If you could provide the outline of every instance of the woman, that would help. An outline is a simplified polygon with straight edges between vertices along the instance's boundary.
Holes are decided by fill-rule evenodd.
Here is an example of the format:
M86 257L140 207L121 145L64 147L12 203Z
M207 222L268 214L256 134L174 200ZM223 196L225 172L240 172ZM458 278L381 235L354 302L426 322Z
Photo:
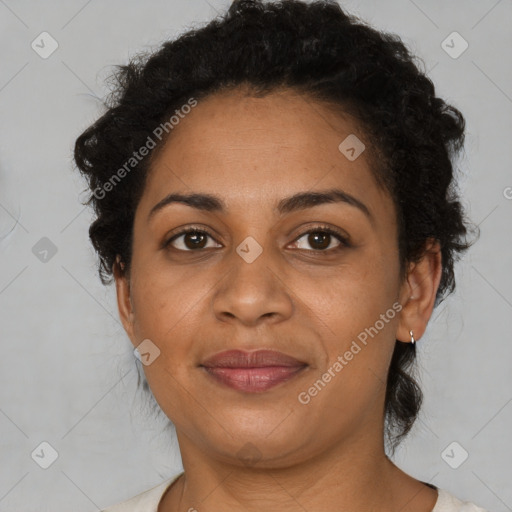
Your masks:
M464 120L460 112L435 95L433 84L419 69L398 37L378 32L343 12L335 2L235 0L226 15L163 45L157 52L120 68L108 111L76 140L76 164L88 180L97 217L89 232L100 259L100 274L104 284L115 278L120 316L158 404L175 426L185 472L108 511L338 511L441 512L483 510L400 470L387 456L410 430L421 406L421 392L411 374L416 342L422 338L434 308L454 287L454 262L471 244L463 210L454 191L453 160L464 143Z

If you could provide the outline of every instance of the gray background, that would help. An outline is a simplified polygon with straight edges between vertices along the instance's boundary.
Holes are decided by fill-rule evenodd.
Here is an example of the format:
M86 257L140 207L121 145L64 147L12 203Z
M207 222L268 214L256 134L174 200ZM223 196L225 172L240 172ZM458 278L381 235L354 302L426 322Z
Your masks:
M165 430L165 418L154 415L136 385L137 371L130 345L118 321L113 288L103 288L96 275L96 259L86 234L92 214L82 206L85 185L73 170L71 155L75 137L98 116L110 67L190 27L207 20L230 5L227 0L89 1L80 0L47 2L0 0L0 337L0 511L93 511L134 495L181 471L181 460L172 430ZM510 0L461 1L348 1L342 4L378 28L395 32L423 59L440 95L462 110L467 120L467 150L458 165L461 171L461 189L470 218L481 227L481 238L457 268L458 288L454 296L441 304L419 344L421 379L427 399L419 422L395 458L401 468L494 512L512 510L512 379L510 369L512 358L512 214L512 58L512 4ZM30 455L44 440L54 447L59 457L48 469L42 469ZM49 32L60 46L45 60L30 46L43 30ZM450 57L440 44L455 30L470 44L459 58ZM32 252L44 236L56 246L57 254ZM452 442L459 443L447 452L451 463L459 461L464 448L470 457L455 470L441 456Z

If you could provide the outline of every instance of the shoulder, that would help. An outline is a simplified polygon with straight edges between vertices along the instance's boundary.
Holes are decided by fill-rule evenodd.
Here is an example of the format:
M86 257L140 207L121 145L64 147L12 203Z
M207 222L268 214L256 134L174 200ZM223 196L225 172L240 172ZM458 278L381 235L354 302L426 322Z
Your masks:
M179 474L144 492L132 498L102 510L101 512L157 512L158 506L161 499L166 490L170 487L175 480L177 480L182 473Z
M487 512L486 510L472 503L466 501L462 501L448 492L448 491L442 489L438 489L438 499L434 508L431 512Z

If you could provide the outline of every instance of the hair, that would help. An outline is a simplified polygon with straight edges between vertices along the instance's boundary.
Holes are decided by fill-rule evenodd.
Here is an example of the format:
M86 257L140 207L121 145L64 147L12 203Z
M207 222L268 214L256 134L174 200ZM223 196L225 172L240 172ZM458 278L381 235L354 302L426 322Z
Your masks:
M155 51L135 56L128 64L116 67L112 76L113 90L106 100L104 114L76 139L74 157L79 170L86 177L91 193L86 204L92 205L96 216L89 230L90 239L99 256L99 275L104 284L111 283L114 265L119 265L123 272L129 272L135 210L141 197L152 162L172 132L168 129L150 154L136 162L136 168L113 183L112 178L154 134L156 128L167 122L172 114L195 98L201 100L216 93L241 88L258 97L277 91L290 91L354 117L363 128L363 134L370 143L371 170L378 184L390 194L396 207L400 269L403 278L408 264L416 262L424 255L429 240L439 241L442 258L442 274L435 301L436 306L455 289L454 263L473 243L467 239L470 228L456 190L454 161L464 144L465 120L459 110L436 96L433 83L418 67L416 60L398 36L376 30L356 17L348 14L333 0L312 1L288 0L265 2L259 0L235 0L226 13L200 27L189 30L174 40L165 42ZM410 430L420 410L423 395L414 377L415 345L397 340L388 373L384 412L386 438L393 451Z

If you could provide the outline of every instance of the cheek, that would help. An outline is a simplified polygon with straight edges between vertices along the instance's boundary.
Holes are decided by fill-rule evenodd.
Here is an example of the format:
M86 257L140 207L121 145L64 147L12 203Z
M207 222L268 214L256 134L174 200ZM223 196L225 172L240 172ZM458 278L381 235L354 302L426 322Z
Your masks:
M159 355L151 364L143 366L144 373L156 401L174 423L181 426L184 419L182 411L190 409L190 395L187 390L191 373L195 362L191 356L191 346L197 338L198 325L196 319L202 315L197 311L201 306L201 298L205 295L207 287L204 281L175 269L173 271L151 270L147 268L134 274L134 283L132 287L132 293L134 308L134 331L139 343L145 339L151 340L159 349Z
M139 343L146 338L150 340L160 349L160 354L153 364L143 367L156 399L161 390L180 387L177 382L185 381L193 368L197 363L193 357L193 348L198 340L198 333L203 331L200 323L207 318L208 294L218 277L210 280L204 272L200 274L191 268L156 268L147 266L134 273L134 283L131 288L134 308L134 332ZM176 388L172 394L176 397Z
M395 342L396 323L398 316L389 293L378 292L374 287L367 287L364 281L344 280L343 287L322 296L316 304L322 306L312 312L318 331L322 331L321 341L326 358L324 363L316 369L308 383L302 390L301 403L310 402L305 406L316 415L325 415L327 410L333 430L357 428L362 420L383 405L389 364ZM333 281L332 286L339 284Z
M339 266L326 280L310 279L297 282L295 290L297 296L302 297L312 313L311 318L323 334L322 339L329 363L325 371L341 358L345 377L358 385L367 380L368 375L373 375L373 381L385 380L389 363L395 343L395 335L401 306L398 301L399 283L399 265L391 251L387 252L381 247L365 251L354 265Z
M142 336L164 341L174 331L178 331L186 325L185 319L187 315L194 314L194 310L200 306L201 301L208 289L208 283L206 279L201 279L197 273L192 271L178 268L171 269L147 267L141 271L135 273L132 288L132 295L134 310L135 329L138 337Z
M361 331L375 323L393 304L398 297L399 286L398 265L390 258L384 257L381 252L367 250L360 253L348 263L334 267L330 273L319 276L304 274L292 284L293 294L313 312L318 322L323 323L327 331L336 338L345 339L355 336Z

